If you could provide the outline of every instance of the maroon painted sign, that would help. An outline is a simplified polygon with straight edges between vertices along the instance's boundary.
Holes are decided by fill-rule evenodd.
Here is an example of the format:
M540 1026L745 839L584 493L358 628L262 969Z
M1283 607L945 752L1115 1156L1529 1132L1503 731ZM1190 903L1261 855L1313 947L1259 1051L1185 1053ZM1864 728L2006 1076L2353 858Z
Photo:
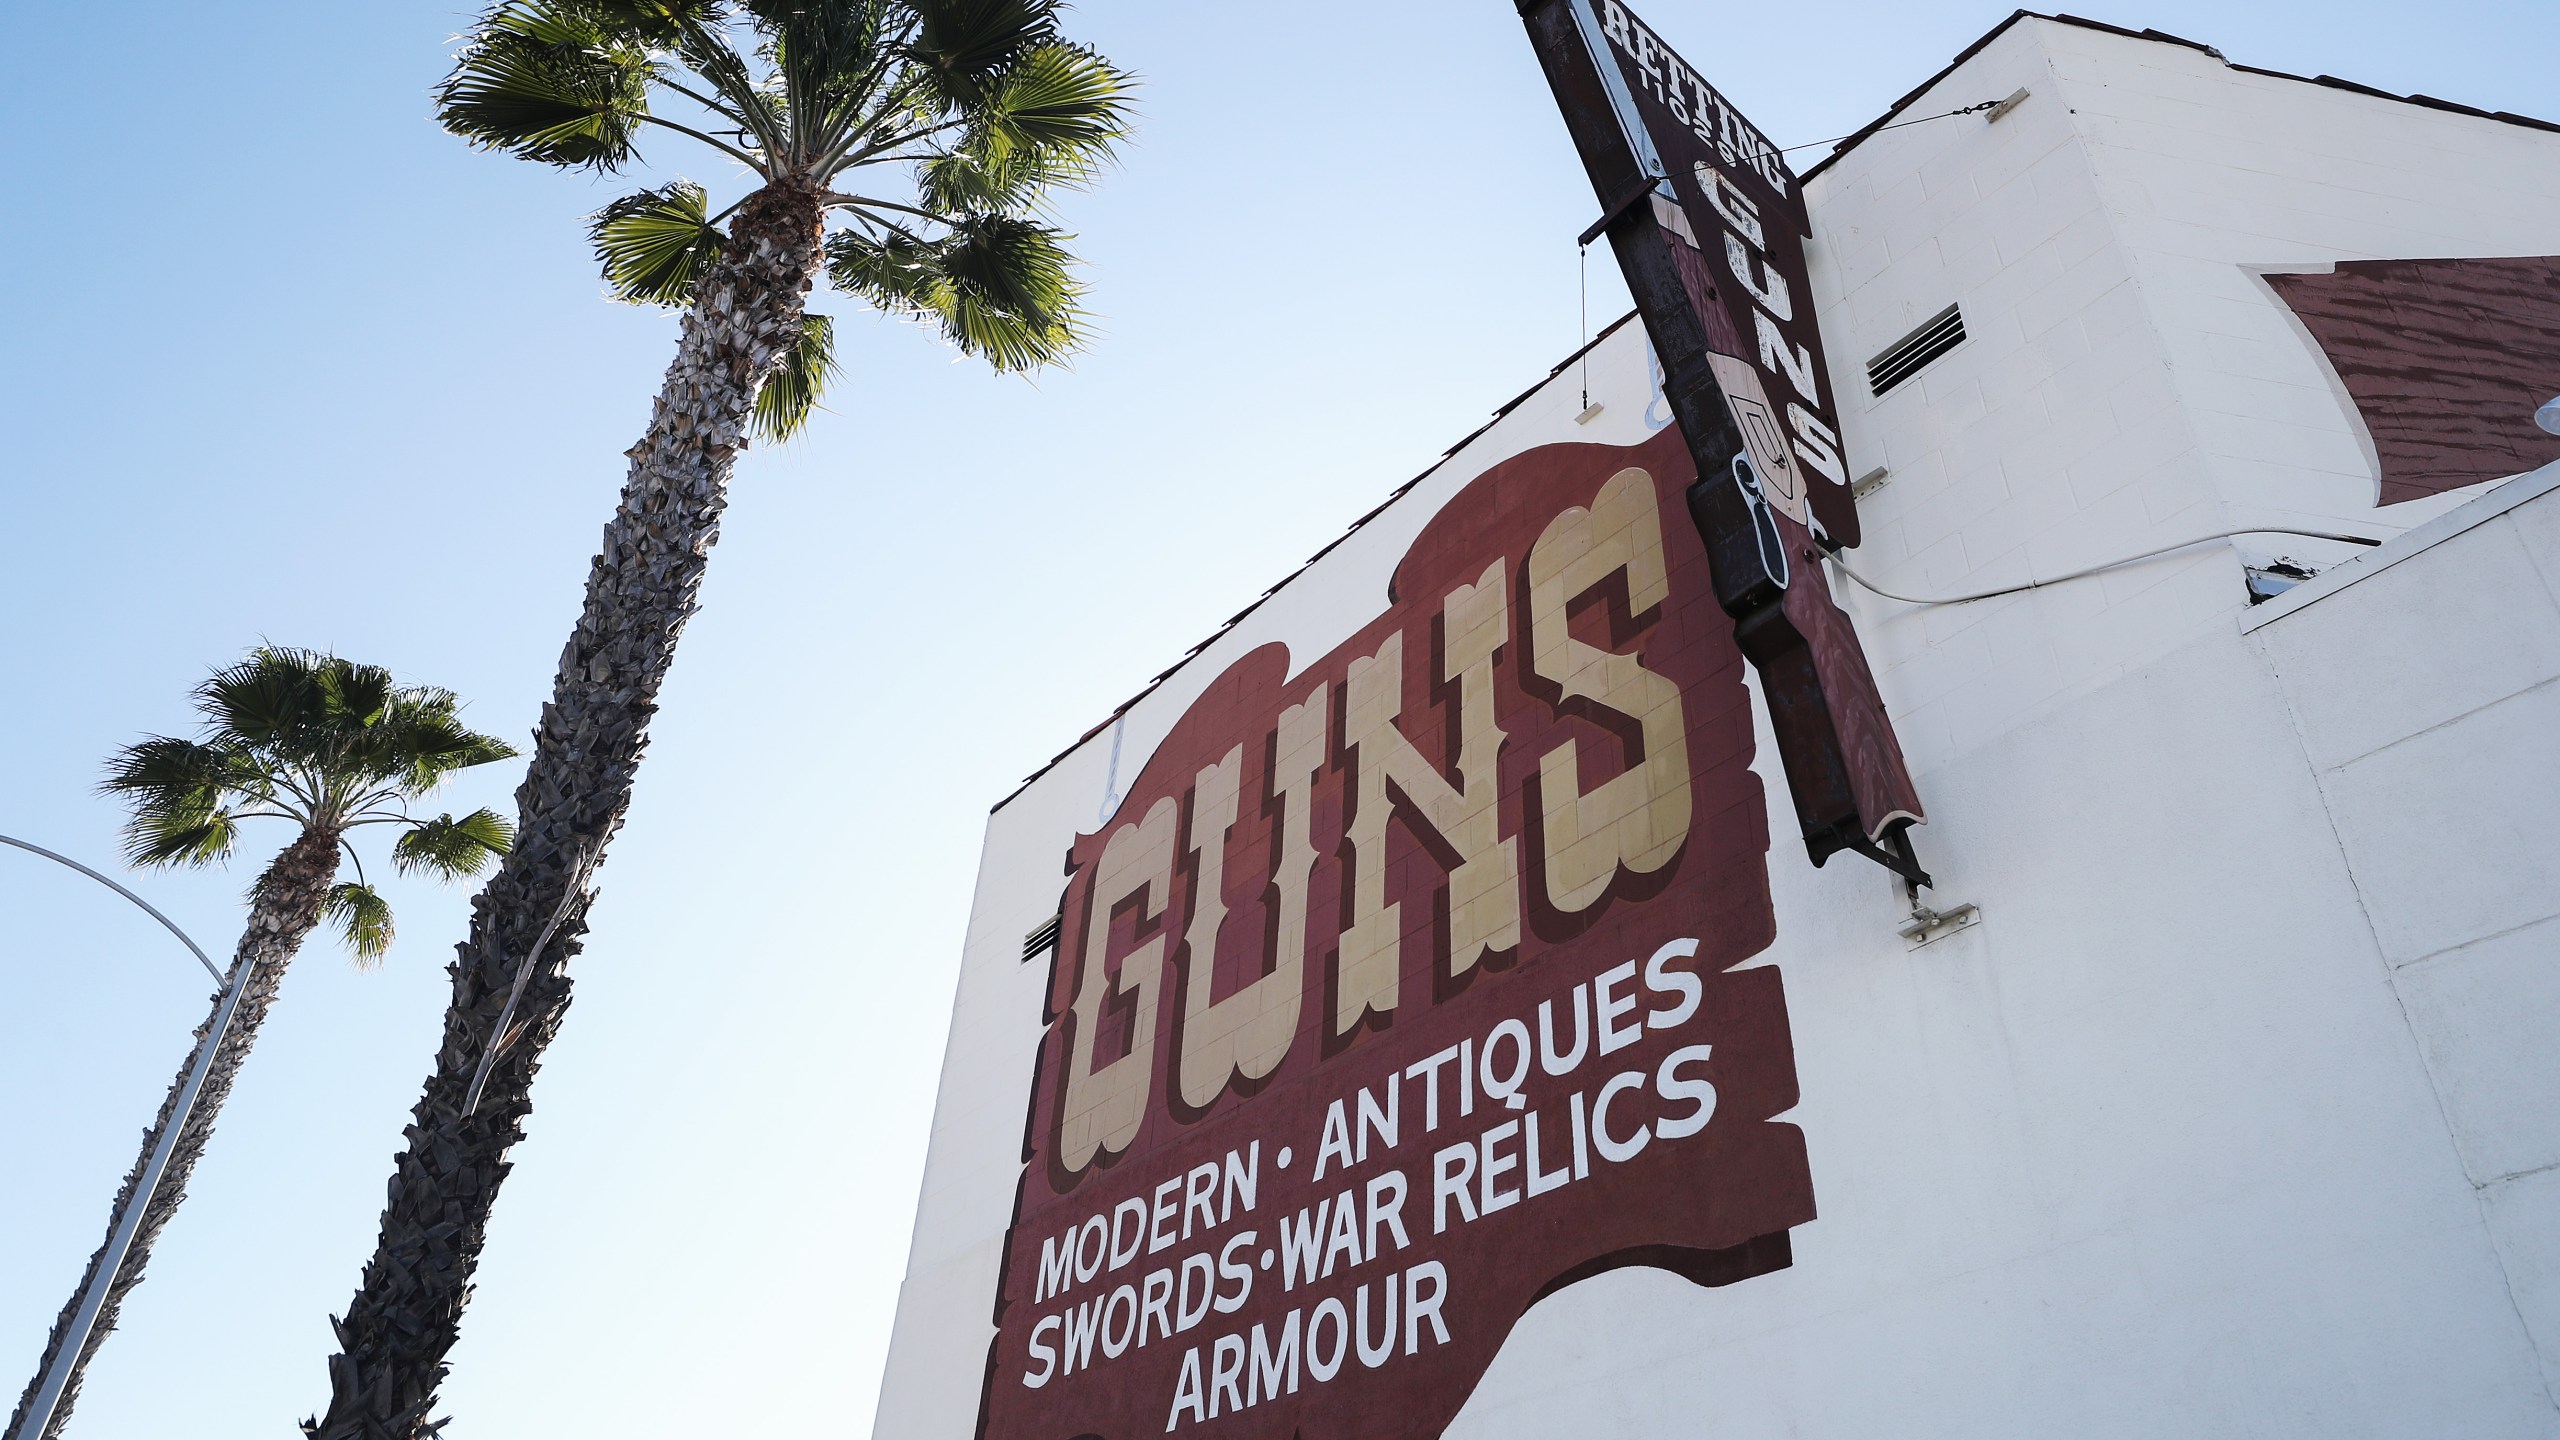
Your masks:
M1802 1134L1779 1119L1798 1098L1783 986L1774 966L1743 966L1773 939L1765 815L1742 665L1683 501L1694 470L1677 431L1634 447L1550 445L1479 476L1431 520L1397 569L1386 610L1331 653L1301 667L1277 644L1251 652L1210 685L1156 750L1105 829L1074 844L1013 1227L1007 1237L979 1431L1008 1440L1208 1434L1336 1439L1434 1436L1453 1418L1518 1317L1543 1294L1615 1266L1654 1265L1714 1286L1787 1265L1789 1228L1815 1215Z
M1924 813L1851 620L1830 598L1820 548L1856 544L1859 532L1805 269L1806 208L1779 151L1618 0L1522 0L1522 16L1605 211L1584 239L1607 233L1662 361L1668 398L1703 480L1687 498L1707 548L1718 598L1759 677L1808 852L1816 863L1846 848L1927 884L1906 833Z
M1807 272L1805 240L1812 234L1806 205L1780 153L1763 134L1618 0L1581 0L1634 108L1630 128L1638 127L1678 199L1652 204L1714 356L1714 372L1774 509L1802 526L1817 527L1836 544L1854 547L1861 538Z

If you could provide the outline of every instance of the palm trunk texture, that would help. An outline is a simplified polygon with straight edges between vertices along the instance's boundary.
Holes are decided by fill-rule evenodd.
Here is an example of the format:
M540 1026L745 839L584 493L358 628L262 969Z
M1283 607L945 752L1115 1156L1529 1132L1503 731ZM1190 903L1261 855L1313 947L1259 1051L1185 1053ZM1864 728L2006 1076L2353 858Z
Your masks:
M118 1319L122 1300L141 1280L157 1238L186 1197L186 1186L213 1130L216 1119L272 1005L289 961L318 921L337 866L339 837L329 832L305 832L276 857L256 881L247 925L234 953L232 976L243 966L255 967L187 1122L174 1145L160 1187L152 1197L41 1438L56 1440L72 1413L85 1372ZM107 1238L92 1258L56 1322L38 1366L5 1433L15 1437L47 1371L53 1366L84 1296L95 1277L151 1155L167 1127L196 1056L221 1007L223 992L216 992L207 1021L195 1031L196 1040L171 1087L110 1210Z
M433 1410L495 1202L531 1104L530 1084L572 998L567 968L585 935L590 876L626 814L658 694L695 601L726 502L726 488L759 388L797 339L805 300L821 261L821 211L812 192L777 184L753 195L738 212L725 256L695 294L644 438L632 448L623 494L591 567L582 612L564 651L518 800L518 841L475 901L473 932L458 949L442 1043L392 1175L377 1249L344 1318L335 1322L341 1351L329 1364L331 1398L323 1416L303 1423L310 1440L412 1440L442 1428ZM464 1109L483 1052L501 1047L475 1110ZM505 1035L495 1033L522 968L532 968Z

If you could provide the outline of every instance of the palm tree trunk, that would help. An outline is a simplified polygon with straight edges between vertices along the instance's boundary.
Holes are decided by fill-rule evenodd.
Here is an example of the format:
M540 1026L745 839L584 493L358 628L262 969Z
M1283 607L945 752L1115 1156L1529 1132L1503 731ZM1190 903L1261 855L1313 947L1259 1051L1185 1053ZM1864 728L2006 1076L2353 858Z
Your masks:
M726 255L696 293L644 438L633 447L622 497L592 564L581 615L565 649L520 790L518 841L475 901L473 930L449 969L453 988L441 1045L392 1177L378 1245L338 1331L328 1410L303 1428L315 1440L411 1440L441 1427L429 1421L492 1211L530 1105L530 1083L571 999L567 966L584 936L589 877L626 813L661 684L695 600L726 501L727 483L759 388L798 337L804 302L821 262L822 214L815 194L777 183L749 198L736 214ZM493 1042L500 1051L475 1108L465 1109L476 1070ZM531 972L503 1035L496 1033L522 967Z
M251 967L237 1007L128 1249L111 1277L104 1302L77 1355L73 1369L40 1439L55 1440L72 1412L85 1371L118 1318L122 1300L142 1278L157 1238L186 1196L186 1186L212 1132L220 1110L276 996L286 966L319 918L337 867L338 838L333 832L305 832L271 862L253 887L249 921L234 953L232 977ZM35 1376L23 1394L6 1434L17 1437L29 1406L59 1355L85 1295L113 1245L114 1236L150 1158L170 1123L196 1055L192 1049L144 1141L110 1211L107 1240L94 1255L54 1326ZM211 1015L194 1033L200 1048L215 1022ZM224 996L217 992L213 1006L218 1013Z

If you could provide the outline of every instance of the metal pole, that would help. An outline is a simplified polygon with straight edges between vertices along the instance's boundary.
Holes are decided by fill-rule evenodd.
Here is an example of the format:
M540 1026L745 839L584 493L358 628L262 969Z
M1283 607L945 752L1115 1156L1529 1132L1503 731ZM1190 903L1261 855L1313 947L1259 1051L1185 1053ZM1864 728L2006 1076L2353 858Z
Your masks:
M189 1070L183 1089L144 1169L118 1218L107 1246L13 1440L42 1440L142 1222L150 1207L178 1140L191 1119L192 1111L255 968L251 961L239 963ZM147 912L174 933L219 981L223 977L196 943L159 911L117 882L78 862L27 842L0 834L0 841L57 861L103 883Z
M126 887L108 876L66 856L23 840L0 833L0 842L43 856L86 875L111 889L145 911L184 943L218 984L223 983L224 975L190 937L163 913Z

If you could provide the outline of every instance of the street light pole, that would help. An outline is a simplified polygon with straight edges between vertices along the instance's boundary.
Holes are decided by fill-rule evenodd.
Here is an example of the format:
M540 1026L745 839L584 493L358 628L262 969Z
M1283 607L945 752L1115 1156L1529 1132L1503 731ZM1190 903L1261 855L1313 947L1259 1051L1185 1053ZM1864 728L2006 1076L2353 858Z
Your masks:
M97 1257L68 1328L63 1332L10 1440L43 1440L113 1288L145 1215L149 1210L250 979L255 962L243 958L225 986L219 1006L199 1044L169 1118L115 1220L107 1246ZM225 978L196 943L165 915L118 882L85 865L43 847L1 834L0 842L55 861L97 880L135 904L178 937L219 983Z

